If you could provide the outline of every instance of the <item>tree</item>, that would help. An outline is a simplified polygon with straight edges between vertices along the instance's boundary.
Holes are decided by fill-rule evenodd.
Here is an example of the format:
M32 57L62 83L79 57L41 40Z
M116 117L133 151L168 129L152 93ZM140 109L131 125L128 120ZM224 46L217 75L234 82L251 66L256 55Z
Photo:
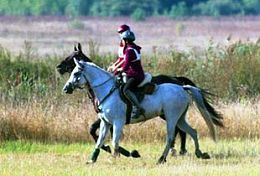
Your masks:
M255 15L260 14L260 9L259 11L260 7L260 1L258 0L242 0L243 6L246 14L250 14Z
M146 16L146 15L143 9L139 8L138 8L131 14L131 18L136 21L141 21L145 20Z
M178 18L186 16L188 16L188 9L185 2L181 1L183 2L179 2L177 5L173 5L169 13L169 16L172 18Z
M219 16L224 15L226 16L236 14L240 14L243 12L242 8L241 3L235 0L224 0L220 1L210 0L205 3L201 3L193 7L193 12L198 15L213 16Z

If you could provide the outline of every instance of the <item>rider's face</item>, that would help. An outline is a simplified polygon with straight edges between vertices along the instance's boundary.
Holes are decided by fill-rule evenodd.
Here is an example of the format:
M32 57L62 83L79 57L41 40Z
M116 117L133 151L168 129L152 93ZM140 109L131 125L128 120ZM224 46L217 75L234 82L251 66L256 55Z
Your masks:
M126 42L122 39L120 39L119 45L122 47L126 45Z
M125 40L123 40L121 34L123 33L119 33L120 41L120 46L125 46L126 44Z
M127 45L126 44L125 40L121 40L122 47L123 46Z

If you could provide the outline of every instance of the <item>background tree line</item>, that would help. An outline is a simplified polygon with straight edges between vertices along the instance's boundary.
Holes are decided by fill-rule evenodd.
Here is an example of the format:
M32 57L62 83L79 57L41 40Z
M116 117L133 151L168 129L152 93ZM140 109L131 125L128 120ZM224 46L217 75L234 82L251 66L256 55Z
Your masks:
M141 20L151 16L168 16L172 18L178 18L190 16L212 16L216 17L220 16L241 15L260 15L260 0L195 0L166 0L162 1L158 0L141 0L143 1L135 0L101 0L97 1L91 0L10 0L0 0L0 15L23 16L55 15L64 16L72 16L70 17L79 16L129 16L136 20Z

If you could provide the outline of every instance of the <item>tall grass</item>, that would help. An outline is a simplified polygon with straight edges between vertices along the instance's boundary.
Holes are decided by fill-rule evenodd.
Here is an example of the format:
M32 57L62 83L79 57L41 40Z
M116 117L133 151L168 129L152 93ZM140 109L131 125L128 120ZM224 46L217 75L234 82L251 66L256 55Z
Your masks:
M156 74L162 73L171 75L182 76L186 76L195 82L198 86L212 91L224 100L234 100L257 96L260 92L260 42L252 43L244 43L238 42L228 46L219 46L213 43L203 52L192 51L187 53L174 50L166 54L154 54L151 60L149 56L145 59L145 63L146 69Z
M0 118L0 140L21 139L25 139L45 141L63 141L67 142L91 140L88 131L90 124L96 119L96 115L88 98L85 91L77 91L72 95L66 95L62 94L61 90L67 78L59 76L54 67L60 62L60 57L54 56L38 57L37 53L33 53L29 44L25 43L25 51L16 56L13 55L3 47L0 47ZM256 138L260 137L260 121L259 117L260 111L259 103L260 81L260 42L246 43L238 42L225 47L213 44L202 52L195 51L183 52L173 50L166 54L158 53L155 52L151 55L143 55L143 61L144 69L154 74L166 74L180 76L186 76L195 82L198 86L209 90L218 95L217 108L223 113L225 121L226 128L219 131L221 137L228 138L240 137L251 138ZM124 139L129 140L145 141L164 140L165 132L165 128L164 121L158 119L141 124L125 127L125 132ZM103 55L99 54L98 44L90 40L89 47L90 55L94 62L105 68L116 56L109 54ZM191 124L198 129L201 136L207 136L206 126L197 112L193 109L189 113Z
M74 102L71 102L70 97L66 98L62 97L55 102L40 102L36 100L18 105L0 104L0 140L15 140L19 139L43 141L44 142L53 142L57 141L70 142L93 141L88 131L91 124L95 121L97 117L90 102L86 99L83 101L81 100L82 94L79 92L76 93L77 99L73 98ZM219 137L222 139L243 138L260 138L260 121L259 117L260 113L259 99L257 102L237 103L219 104L216 108L223 113L225 128L218 130ZM144 123L125 126L123 139L127 141L141 141L150 142L157 141L161 142L165 140L166 129L165 128L165 122L158 118ZM198 130L200 137L205 137L210 136L206 125L198 111L194 108L190 108L188 115L190 123L194 128Z
M9 51L1 47L0 48L0 71L1 69L0 82L1 80L0 86L1 96L2 100L8 99L11 101L19 101L25 99L29 99L33 97L41 97L54 92L57 92L58 80L54 66L57 61L55 57L46 59L36 58L31 54L30 48L26 48L25 52L21 53L17 56L12 56Z

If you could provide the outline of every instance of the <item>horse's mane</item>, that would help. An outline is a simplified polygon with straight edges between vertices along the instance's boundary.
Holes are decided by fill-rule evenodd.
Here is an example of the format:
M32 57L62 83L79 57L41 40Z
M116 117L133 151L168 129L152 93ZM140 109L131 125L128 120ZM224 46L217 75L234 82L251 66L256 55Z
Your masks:
M102 70L102 72L103 72L107 75L111 77L111 76L114 77L115 77L113 74L107 71L99 66L92 62L89 62L79 61L85 64L83 65L86 65L96 68L100 70Z

